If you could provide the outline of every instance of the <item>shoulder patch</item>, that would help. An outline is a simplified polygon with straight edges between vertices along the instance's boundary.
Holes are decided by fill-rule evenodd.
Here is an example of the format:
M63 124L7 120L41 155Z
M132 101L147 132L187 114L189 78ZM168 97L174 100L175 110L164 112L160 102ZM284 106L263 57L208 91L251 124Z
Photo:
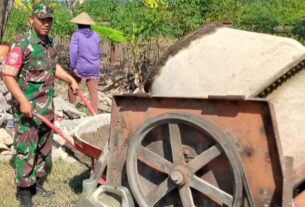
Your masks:
M18 47L13 47L9 52L6 58L3 66L2 73L3 75L7 75L16 76L21 67L22 63L22 50Z
M16 47L15 47L11 49L7 56L5 64L13 66L17 65L21 65L22 59L22 52L20 48Z

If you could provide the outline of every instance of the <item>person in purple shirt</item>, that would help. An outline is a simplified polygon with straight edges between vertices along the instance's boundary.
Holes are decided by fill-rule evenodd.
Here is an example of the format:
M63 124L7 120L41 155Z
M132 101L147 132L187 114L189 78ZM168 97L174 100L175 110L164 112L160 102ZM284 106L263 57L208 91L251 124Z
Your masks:
M100 39L97 33L90 29L90 25L96 24L85 11L71 20L72 23L76 23L78 26L78 30L73 33L71 39L69 47L70 57L70 73L75 79L78 83L83 79L86 80L86 84L89 92L90 104L97 114L98 110L98 85L100 69ZM76 97L70 89L68 91L68 96L69 102L74 103L76 102Z

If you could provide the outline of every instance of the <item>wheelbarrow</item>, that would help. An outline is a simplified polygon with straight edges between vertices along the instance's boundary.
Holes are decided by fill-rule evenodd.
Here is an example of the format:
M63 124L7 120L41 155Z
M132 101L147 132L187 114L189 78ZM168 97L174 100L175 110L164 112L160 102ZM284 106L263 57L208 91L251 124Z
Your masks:
M74 134L73 138L65 135L53 124L44 117L43 116L38 114L34 114L34 116L41 120L43 122L47 125L55 132L68 142L67 143L75 149L87 156L91 158L91 169L94 169L94 160L97 160L100 156L103 150L81 138L83 133L95 131L96 130L104 124L109 123L110 119L110 115L108 114L103 114L97 115L92 108L89 103L80 91L77 95L79 96L87 108L89 112L93 115L92 117L86 120L74 130ZM108 144L106 139L106 145L105 149L107 149Z
M94 159L98 159L96 166L96 170L92 174L90 178L83 181L83 191L80 196L80 198L76 205L77 207L86 206L118 207L133 207L134 205L132 197L128 189L122 186L107 185L105 180L102 176L107 163L108 155L108 139L106 140L104 145L103 150L94 145L93 145L81 138L83 134L89 132L96 131L104 124L110 122L110 114L104 114L96 115L88 102L82 94L78 92L78 95L85 104L89 111L93 116L92 118L87 120L77 127L74 132L74 139L65 135L53 124L44 117L38 114L33 115L39 119L47 125L58 134L67 141L67 143L77 150L91 158L91 170L94 166ZM98 183L103 185L97 188Z

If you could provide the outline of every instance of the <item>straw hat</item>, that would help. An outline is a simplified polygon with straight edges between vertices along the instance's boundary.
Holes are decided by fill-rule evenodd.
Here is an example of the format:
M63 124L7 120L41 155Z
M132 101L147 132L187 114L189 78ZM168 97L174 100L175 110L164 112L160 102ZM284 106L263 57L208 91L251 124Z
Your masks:
M86 12L82 12L82 13L70 20L70 22L75 23L81 25L94 25L95 23L91 18Z

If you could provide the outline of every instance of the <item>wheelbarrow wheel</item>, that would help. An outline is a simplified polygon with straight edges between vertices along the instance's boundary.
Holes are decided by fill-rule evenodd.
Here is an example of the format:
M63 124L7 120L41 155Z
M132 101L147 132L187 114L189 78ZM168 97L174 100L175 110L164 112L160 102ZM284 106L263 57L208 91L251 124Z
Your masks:
M156 206L182 206L186 207L199 206L229 206L238 207L242 206L243 194L243 189L242 174L238 157L230 140L224 133L208 121L199 117L186 113L179 112L162 114L143 123L133 134L130 140L126 165L129 185L137 202L141 207Z

